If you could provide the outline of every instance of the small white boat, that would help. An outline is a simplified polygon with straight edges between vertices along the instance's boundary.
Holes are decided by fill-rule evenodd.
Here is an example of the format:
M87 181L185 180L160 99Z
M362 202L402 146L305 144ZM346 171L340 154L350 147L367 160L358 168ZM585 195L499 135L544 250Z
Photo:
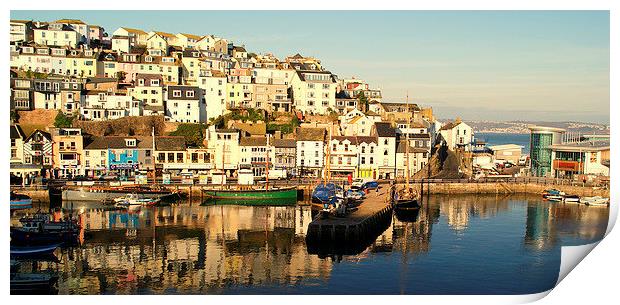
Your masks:
M140 198L135 194L130 194L130 195L122 197L116 198L114 200L116 206L124 207L133 206L151 206L156 204L161 200L157 198Z
M563 200L563 196L557 195L548 195L545 199L549 201L556 202L562 202Z
M583 203L587 205L594 206L607 206L609 203L609 198L605 198L601 196L595 196L591 197L583 197L580 199L580 203Z
M576 195L567 195L563 197L563 201L566 203L579 203L580 199L580 197Z

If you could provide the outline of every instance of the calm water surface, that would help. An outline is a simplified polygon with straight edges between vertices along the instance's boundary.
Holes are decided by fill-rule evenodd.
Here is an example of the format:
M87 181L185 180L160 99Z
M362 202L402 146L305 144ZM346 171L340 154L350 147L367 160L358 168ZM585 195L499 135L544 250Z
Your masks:
M201 206L187 203L166 207L143 208L131 211L105 210L103 206L86 203L73 203L73 209L81 214L84 225L83 244L79 247L57 250L58 262L24 263L22 273L33 269L53 271L59 273L59 294L518 294L539 292L552 288L557 280L561 245L579 245L600 240L604 235L608 219L608 208L546 203L537 196L514 195L507 197L463 195L459 196L434 196L421 210L416 221L406 223L395 220L367 249L356 255L328 255L324 257L308 253L305 244L305 234L313 214L310 207ZM12 215L13 225L25 211Z

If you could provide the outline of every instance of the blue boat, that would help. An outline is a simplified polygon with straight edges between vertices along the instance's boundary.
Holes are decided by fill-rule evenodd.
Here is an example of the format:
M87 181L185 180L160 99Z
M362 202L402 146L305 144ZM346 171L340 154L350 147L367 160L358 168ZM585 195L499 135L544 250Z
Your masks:
M314 189L312 195L312 202L321 204L332 203L336 198L336 192L337 186L333 183L319 183Z
M56 243L54 244L45 245L39 246L10 246L10 252L11 256L30 256L39 255L50 254L56 250L61 244Z
M12 192L10 194L10 209L12 210L25 209L32 208L32 199L28 196L23 194L19 194Z

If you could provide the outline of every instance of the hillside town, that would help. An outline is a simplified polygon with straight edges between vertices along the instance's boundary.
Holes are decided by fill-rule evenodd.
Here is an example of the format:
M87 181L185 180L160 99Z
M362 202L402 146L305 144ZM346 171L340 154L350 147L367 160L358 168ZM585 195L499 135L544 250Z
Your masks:
M610 32L589 25L606 20L604 12L587 12L581 28L575 26L582 13L542 12L451 11L447 14L410 11L318 12L282 11L22 11L14 10L10 22L10 277L10 294L227 294L307 294L537 295L554 288L562 246L597 244L605 235L610 214L610 134L604 110L588 113L605 100L593 92L610 85L603 80L604 56L587 56L583 43L572 41L583 36L604 45ZM548 71L564 71L549 63L559 45L577 61L601 65L579 76L592 82L571 92ZM341 41L340 26L357 33L382 33L362 47ZM568 94L592 103L591 108L547 113L544 109L567 104ZM601 118L602 123L546 122L543 118ZM527 52L532 65L507 63ZM299 27L282 27L288 18L299 20ZM554 42L548 46L531 47L539 40ZM541 100L549 104L539 109L528 109ZM511 39L497 43L497 34ZM298 39L313 36L305 45ZM226 36L210 31L226 30ZM275 17L271 26L265 16Z
M553 155L547 146L542 147L549 156L532 155L533 164L519 145L488 146L475 139L474 130L459 118L441 122L435 118L432 108L417 104L406 95L398 102L383 101L381 90L357 77L341 78L322 64L320 59L296 54L280 59L271 54L257 54L228 39L208 34L171 33L121 27L110 33L100 26L73 19L51 21L11 20L10 35L11 59L11 177L26 185L44 178L73 178L96 179L112 176L118 179L133 179L137 174L160 178L163 172L176 176L221 173L232 179L241 170L251 170L254 176L265 177L267 172L277 178L304 177L324 177L327 170L334 177L389 179L407 176L457 178L470 178L493 175L530 175L552 177L609 176L609 148L608 137L595 142L584 136L561 147L564 140L554 140ZM158 118L164 127L154 125L149 130L118 132L108 123L129 118ZM55 117L54 125L40 126L22 118L33 112L52 113ZM81 127L87 123L106 127L104 133L92 133ZM199 141L188 141L188 133L182 130L197 130ZM435 154L441 147L450 154ZM519 170L503 171L511 167Z

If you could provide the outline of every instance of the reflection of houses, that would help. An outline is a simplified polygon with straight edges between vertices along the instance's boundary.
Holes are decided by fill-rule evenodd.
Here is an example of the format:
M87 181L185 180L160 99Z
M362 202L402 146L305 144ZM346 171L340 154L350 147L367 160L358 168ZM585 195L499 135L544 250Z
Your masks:
M120 214L116 211L91 210L85 220L91 236L82 247L72 249L71 257L64 253L60 285L61 293L88 292L94 294L112 291L119 293L134 294L139 292L158 293L219 293L224 285L246 286L265 285L298 285L309 280L328 281L332 266L331 261L308 255L304 242L304 231L311 218L309 207L270 207L212 206L207 207L171 206L135 213ZM56 267L52 264L42 263L43 269ZM71 283L62 279L72 278Z

